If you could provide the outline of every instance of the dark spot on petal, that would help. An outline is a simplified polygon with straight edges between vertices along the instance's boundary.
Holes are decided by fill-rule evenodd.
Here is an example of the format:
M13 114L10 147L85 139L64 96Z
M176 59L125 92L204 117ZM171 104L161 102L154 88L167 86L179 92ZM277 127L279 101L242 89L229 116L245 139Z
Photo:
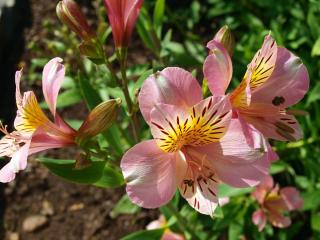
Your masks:
M278 106L284 103L285 102L285 98L282 96L277 96L272 100L272 104L275 106Z

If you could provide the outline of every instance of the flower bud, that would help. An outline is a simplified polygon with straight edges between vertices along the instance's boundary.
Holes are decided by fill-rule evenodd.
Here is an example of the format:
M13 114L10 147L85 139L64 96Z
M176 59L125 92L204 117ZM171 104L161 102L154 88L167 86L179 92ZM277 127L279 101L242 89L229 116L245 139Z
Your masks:
M234 51L235 41L233 35L230 30L228 26L226 25L225 25L218 31L214 37L214 40L222 44L228 52L230 56L232 56Z
M84 40L87 41L91 40L91 39L96 37L96 35L93 30L89 26L85 16L81 10L77 3L72 0L64 0L59 2L56 8L56 11L60 21L66 25L80 37Z
M137 19L141 8L143 4L144 0L104 0L107 13L112 30L114 40L116 48L126 48L128 45Z
M84 141L82 140L86 140L95 136L110 127L115 120L117 116L117 110L121 103L121 99L117 98L119 99L114 99L106 101L102 103L96 107L91 111L82 125L78 131L77 136L76 138L78 143L80 143Z

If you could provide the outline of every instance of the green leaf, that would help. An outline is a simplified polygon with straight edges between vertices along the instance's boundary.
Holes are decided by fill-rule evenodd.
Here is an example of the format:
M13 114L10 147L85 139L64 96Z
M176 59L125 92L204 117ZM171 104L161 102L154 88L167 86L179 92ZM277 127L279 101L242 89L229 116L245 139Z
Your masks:
M164 15L165 9L165 0L157 0L155 6L153 19L154 23L154 25L156 29L161 28L162 23Z
M250 193L252 190L252 188L234 188L225 184L220 184L219 187L219 197L232 197L240 195L245 195L243 194Z
M157 240L161 238L164 232L164 229L157 229L153 230L146 230L133 233L122 238L120 239L123 240Z
M311 226L313 230L320 232L320 214L318 213L313 213L311 217Z
M231 240L239 240L241 235L243 231L243 225L238 223L232 222L229 227L228 232L228 237L229 235L228 239Z
M223 207L217 206L218 207L214 210L213 215L214 218L220 218L220 219L224 218L224 214L222 208Z
M102 100L99 94L92 86L92 84L90 84L89 79L88 79L83 76L79 74L78 77L79 84L81 91L82 94L85 100L88 107L88 109L92 110L93 109L99 104L103 101Z
M74 169L75 160L66 160L47 158L38 158L37 160L47 167L51 172L57 176L62 178L67 181L83 184L92 184L98 181L101 177L103 173L105 162L103 161L93 161L89 167L82 169L78 170Z
M127 195L125 194L118 202L113 209L110 214L110 215L113 219L122 214L134 214L140 211L141 209L140 207L131 202Z
M106 188L114 188L122 186L125 182L121 172L111 167L106 165L104 168L102 176L98 181L93 184L96 186Z
M62 92L64 93L59 94L57 103L57 107L60 108L61 108L73 105L80 102L82 100L80 92L78 89L71 89L69 90Z
M315 57L313 56L320 56L320 37L319 37L313 46L311 54L311 56Z
M61 108L71 106L80 102L81 102L82 99L81 94L79 90L75 88L71 89L69 89L59 94L57 104L57 108ZM43 102L40 103L40 106L44 109L48 109L47 103L43 101Z
M312 92L309 92L309 95L307 101L307 107L311 105L310 104L316 101L320 100L320 82L318 82L315 87L310 91Z
M316 191L309 192L302 194L302 196L304 200L303 210L306 211L306 210L315 209L319 206L320 206L320 197L319 199L320 194L320 190L314 190Z
M138 32L140 37L144 43L146 47L152 50L156 49L156 47L154 44L151 33L150 32L152 24L149 18L147 10L144 8L142 8L139 15L136 26L137 26L137 30Z

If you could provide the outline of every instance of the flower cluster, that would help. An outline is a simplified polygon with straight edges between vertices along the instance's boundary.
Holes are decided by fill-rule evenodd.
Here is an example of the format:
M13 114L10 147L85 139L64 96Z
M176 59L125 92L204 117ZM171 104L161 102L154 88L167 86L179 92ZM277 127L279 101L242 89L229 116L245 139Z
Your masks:
M110 100L100 104L91 112L78 130L73 129L70 125L66 123L56 111L58 94L65 75L65 69L60 58L54 58L45 65L43 72L42 85L44 98L53 117L53 121L50 120L41 109L34 92L31 91L25 92L22 97L20 90L20 79L23 71L16 72L16 93L17 115L14 123L15 131L9 133L6 127L1 124L1 132L5 135L0 141L0 157L6 156L12 158L0 171L0 182L9 182L13 180L18 172L27 168L27 160L28 156L48 149L70 147L80 145L85 141L93 137L111 125L116 115L117 106L120 104L119 100Z
M148 208L156 208L169 202L178 188L181 194L195 210L203 214L212 215L218 204L218 184L222 182L238 188L258 185L268 175L270 163L278 159L267 140L270 138L285 141L301 139L302 133L296 118L286 108L300 101L308 90L309 81L307 71L301 60L286 49L278 46L270 34L266 37L262 46L251 61L240 85L230 93L225 94L232 77L232 63L228 52L232 47L232 38L222 34L230 34L227 29L222 29L213 40L208 43L209 54L204 63L203 72L213 96L203 99L201 88L197 80L188 72L180 68L172 67L167 68L149 77L144 83L139 94L139 104L143 117L150 127L154 139L141 142L128 151L122 159L121 166L127 185L127 192L132 201L140 206Z
M275 227L283 228L288 226L292 223L289 217L284 216L284 213L301 208L303 205L303 201L298 192L294 187L289 187L279 188L277 183L274 187L274 182L272 177L268 176L264 180L256 189L252 194L255 199L259 203L260 207L257 211L253 213L252 218L253 222L258 226L259 231L262 231L266 224L267 220Z

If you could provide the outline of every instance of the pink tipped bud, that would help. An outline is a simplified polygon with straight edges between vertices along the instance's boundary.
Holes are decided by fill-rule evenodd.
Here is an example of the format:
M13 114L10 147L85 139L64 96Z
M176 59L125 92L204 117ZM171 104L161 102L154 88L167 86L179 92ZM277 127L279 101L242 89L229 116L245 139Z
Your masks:
M83 142L83 141L93 137L110 127L115 120L117 116L117 110L121 103L121 99L114 99L103 102L92 110L78 131L77 136L77 142L79 143Z
M89 26L85 16L78 5L72 0L64 0L59 2L56 8L56 11L60 21L66 25L80 37L84 40L88 41L95 37L96 35L93 30Z
M129 42L138 16L144 0L104 0L109 20L112 29L114 41L117 48L123 48L127 47Z
M225 25L217 32L214 38L214 40L222 44L228 52L230 56L232 56L234 51L235 41L233 35L230 30L228 26L226 25Z

